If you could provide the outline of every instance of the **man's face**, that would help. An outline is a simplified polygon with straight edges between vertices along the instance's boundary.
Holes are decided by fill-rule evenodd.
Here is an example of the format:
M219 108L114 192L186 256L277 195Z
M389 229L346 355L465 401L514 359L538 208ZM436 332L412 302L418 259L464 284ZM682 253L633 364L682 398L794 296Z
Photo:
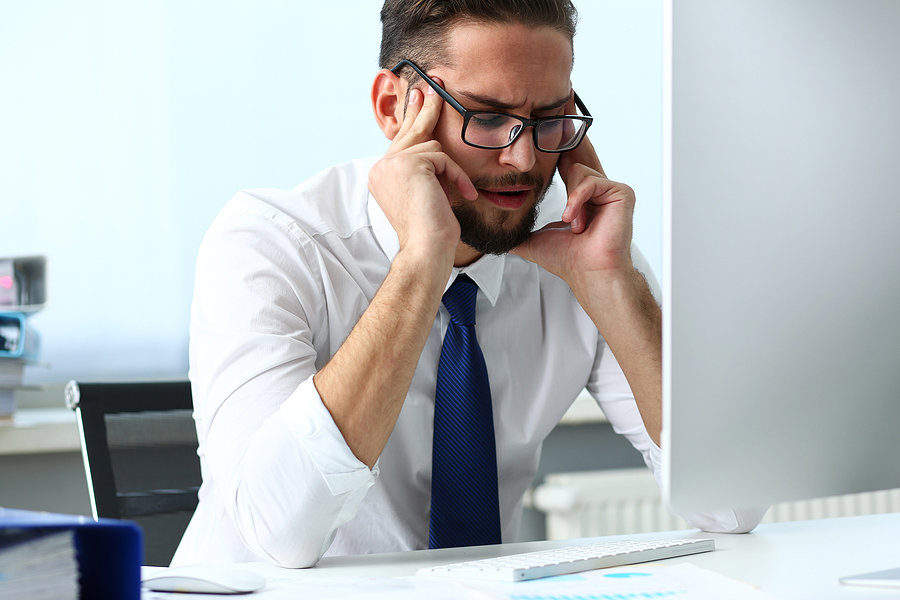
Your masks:
M570 76L572 57L570 42L563 33L547 28L534 29L518 25L461 24L451 30L448 47L453 67L439 66L429 71L429 75L440 79L445 89L467 109L505 112L529 118L547 117L566 113L563 106L571 95ZM443 149L469 176L480 194L475 202L464 199L454 186L450 186L453 209L460 222L463 242L479 252L498 254L507 252L527 239L537 215L537 207L552 179L560 155L538 151L535 147L531 129L527 130L509 147L497 151L471 147L463 142L461 136L463 116L445 102L434 132Z

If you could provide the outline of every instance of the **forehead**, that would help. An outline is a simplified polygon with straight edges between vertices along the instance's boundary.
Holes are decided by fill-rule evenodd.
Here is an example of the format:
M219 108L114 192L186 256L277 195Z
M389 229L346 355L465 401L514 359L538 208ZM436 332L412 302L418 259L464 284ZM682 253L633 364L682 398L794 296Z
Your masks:
M448 37L447 50L450 58L449 65L435 68L433 73L444 78L446 85L469 92L487 96L518 106L552 101L566 95L569 91L572 60L571 42L565 34L548 27L533 28L517 24L488 24L460 23L452 28Z

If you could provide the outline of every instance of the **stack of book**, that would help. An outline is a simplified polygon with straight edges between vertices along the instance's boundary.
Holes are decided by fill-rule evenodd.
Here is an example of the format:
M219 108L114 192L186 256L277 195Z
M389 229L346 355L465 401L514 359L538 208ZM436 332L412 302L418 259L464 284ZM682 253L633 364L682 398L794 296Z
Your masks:
M79 572L73 530L48 530L40 528L26 529L12 528L0 534L0 597L25 600L78 600L80 595Z
M16 406L15 399L15 392L22 384L23 379L25 362L22 360L17 360L6 358L0 358L0 420L5 420L10 418ZM0 334L0 345L5 341L1 333ZM0 320L4 319L4 314L0 312Z
M15 397L16 391L24 388L24 371L26 366L39 365L40 338L30 325L30 317L44 306L46 299L46 286L45 282L46 262L45 257L21 257L17 258L0 258L0 425L11 423L16 404Z

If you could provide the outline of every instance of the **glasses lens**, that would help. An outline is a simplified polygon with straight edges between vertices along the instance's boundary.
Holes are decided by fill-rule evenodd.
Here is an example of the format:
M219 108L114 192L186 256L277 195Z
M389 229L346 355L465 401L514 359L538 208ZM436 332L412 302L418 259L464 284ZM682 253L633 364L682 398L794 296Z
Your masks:
M561 118L541 122L537 127L537 144L540 149L550 151L566 150L576 146L580 141L586 128L585 122L578 119Z
M487 148L501 148L507 146L518 134L522 127L522 122L509 116L497 113L486 112L471 114L465 132L465 139L468 143Z
M471 114L464 132L464 138L467 143L484 148L502 148L508 146L520 133L524 124L516 118L499 113L484 112ZM579 119L567 118L559 118L541 122L536 128L538 149L551 152L568 150L578 145L586 129L585 123Z

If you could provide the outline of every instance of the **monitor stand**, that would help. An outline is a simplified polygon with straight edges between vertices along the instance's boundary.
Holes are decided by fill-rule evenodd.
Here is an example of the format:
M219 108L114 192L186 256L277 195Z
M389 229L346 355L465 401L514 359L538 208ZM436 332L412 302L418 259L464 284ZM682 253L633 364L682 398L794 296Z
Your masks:
M900 588L900 568L896 568L846 577L839 579L841 584L872 587Z

